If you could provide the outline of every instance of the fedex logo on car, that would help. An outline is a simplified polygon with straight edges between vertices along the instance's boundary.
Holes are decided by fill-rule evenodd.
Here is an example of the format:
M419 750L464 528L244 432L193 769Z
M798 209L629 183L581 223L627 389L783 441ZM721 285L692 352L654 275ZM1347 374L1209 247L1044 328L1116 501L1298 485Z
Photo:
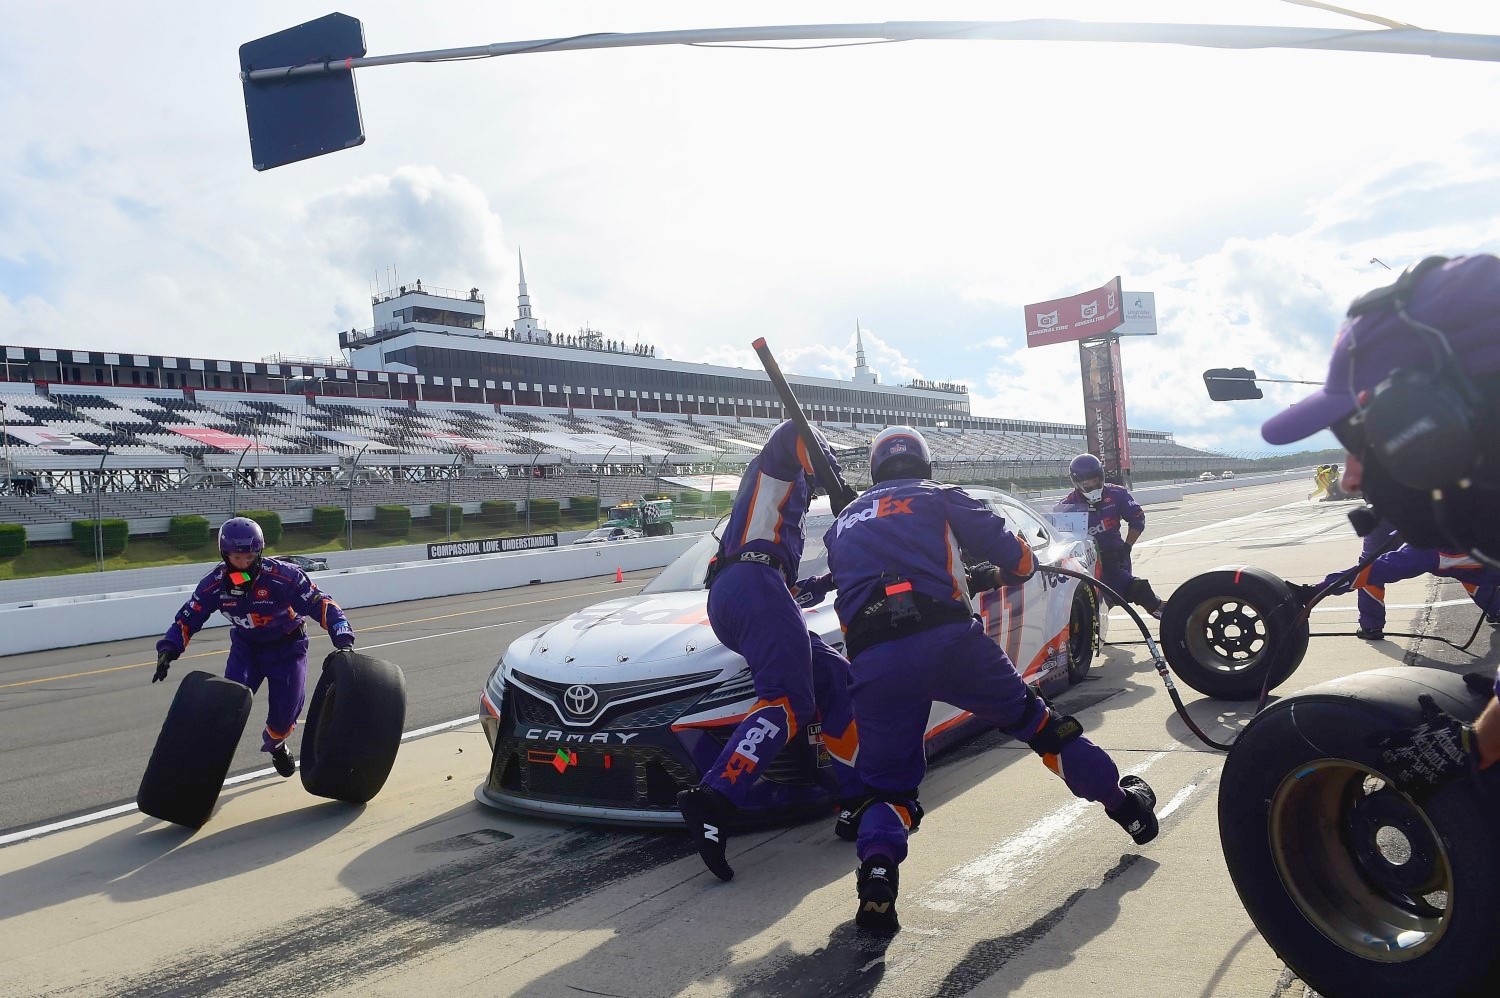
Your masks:
M841 535L844 529L858 522L883 517L913 513L912 504L916 497L900 499L888 495L881 497L873 503L855 511L847 511L837 519L837 535Z

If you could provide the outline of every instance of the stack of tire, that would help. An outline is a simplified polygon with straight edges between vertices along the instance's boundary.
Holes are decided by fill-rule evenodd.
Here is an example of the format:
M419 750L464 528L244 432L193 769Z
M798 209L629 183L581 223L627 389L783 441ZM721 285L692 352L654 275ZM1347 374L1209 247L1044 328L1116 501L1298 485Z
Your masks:
M404 676L395 664L353 652L333 652L323 662L322 673L309 704L302 741L301 778L305 790L316 796L362 804L374 798L387 780L398 752L405 717L406 699ZM200 670L185 676L173 700L140 785L136 803L143 813L190 828L199 828L211 817L251 711L252 692L242 684Z

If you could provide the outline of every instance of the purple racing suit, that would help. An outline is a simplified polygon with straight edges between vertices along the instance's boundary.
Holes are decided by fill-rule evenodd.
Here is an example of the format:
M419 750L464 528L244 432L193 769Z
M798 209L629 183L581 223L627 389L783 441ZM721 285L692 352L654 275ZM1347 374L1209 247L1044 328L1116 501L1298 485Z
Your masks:
M1133 602L1132 592L1135 582L1130 551L1121 533L1121 523L1137 530L1145 530L1145 512L1125 487L1105 483L1100 501L1093 504L1076 488L1054 506L1054 512L1088 512L1088 532L1098 546L1100 559L1100 581Z
M879 855L899 864L907 854L907 836L925 766L925 731L933 703L940 701L968 711L1021 740L1033 741L1053 719L1048 707L1024 683L1007 655L971 616L962 555L989 560L1012 579L1027 578L1036 568L1033 552L1006 528L1004 520L959 488L919 479L882 482L864 493L841 514L825 536L837 599L835 605L849 642L854 715L861 736L855 769L876 801L861 819L858 843L860 860ZM1079 735L1042 758L1076 796L1116 808L1125 800L1115 762L1091 740ZM894 599L909 595L922 619L898 621L893 614Z
M1353 578L1331 590L1330 595L1337 595L1356 590L1361 594L1359 620L1362 629L1383 630L1385 622L1385 585L1429 574L1459 580L1473 600L1490 620L1500 619L1500 570L1492 569L1465 552L1446 552L1433 549L1423 549L1404 544L1395 550L1381 555ZM1322 586L1332 585L1342 573L1333 573L1323 580Z
M255 574L240 572L223 563L203 578L156 648L157 652L171 651L181 655L192 637L216 610L231 622L230 650L224 676L257 691L263 681L268 684L269 704L261 751L272 752L290 736L303 709L308 646L304 623L308 617L329 632L338 647L353 646L353 630L340 607L293 564L263 556Z
M829 751L840 798L856 797L862 788L852 768L858 741L849 701L847 661L808 629L789 586L794 586L804 544L803 526L810 499L809 480L815 473L793 423L785 421L773 431L763 449L746 469L725 530L708 599L709 623L721 643L747 660L758 699L731 736L703 782L738 807L745 802L752 784L790 743L811 754L809 725L821 716L823 744ZM836 459L820 435L819 441L835 474L841 471ZM821 483L826 490L840 483Z

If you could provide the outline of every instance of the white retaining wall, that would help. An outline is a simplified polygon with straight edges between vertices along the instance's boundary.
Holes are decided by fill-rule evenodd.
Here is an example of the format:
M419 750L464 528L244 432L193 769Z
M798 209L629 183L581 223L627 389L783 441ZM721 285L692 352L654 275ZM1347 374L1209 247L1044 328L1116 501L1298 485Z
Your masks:
M698 534L679 534L617 543L347 569L317 575L318 585L346 609L593 577L612 577L617 567L629 571L663 567L698 540ZM0 607L0 656L164 633L191 590L191 585L118 594L100 594L44 600L25 605ZM226 626L228 622L216 613L206 627Z

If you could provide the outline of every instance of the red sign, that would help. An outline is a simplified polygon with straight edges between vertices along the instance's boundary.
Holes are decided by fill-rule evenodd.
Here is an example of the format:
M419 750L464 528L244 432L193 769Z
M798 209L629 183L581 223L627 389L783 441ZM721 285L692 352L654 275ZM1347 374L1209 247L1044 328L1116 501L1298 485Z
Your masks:
M249 439L233 435L214 428L193 425L166 427L173 432L214 448L230 452L241 452L247 449L254 451L270 451L268 448Z
M1131 469L1119 340L1115 336L1103 341L1080 343L1080 370L1083 384L1085 427L1088 451L1099 457L1105 468L1107 478Z
M1113 330L1123 322L1121 279L1117 277L1099 288L1068 297L1025 306L1025 314L1027 346L1032 347L1101 336Z

